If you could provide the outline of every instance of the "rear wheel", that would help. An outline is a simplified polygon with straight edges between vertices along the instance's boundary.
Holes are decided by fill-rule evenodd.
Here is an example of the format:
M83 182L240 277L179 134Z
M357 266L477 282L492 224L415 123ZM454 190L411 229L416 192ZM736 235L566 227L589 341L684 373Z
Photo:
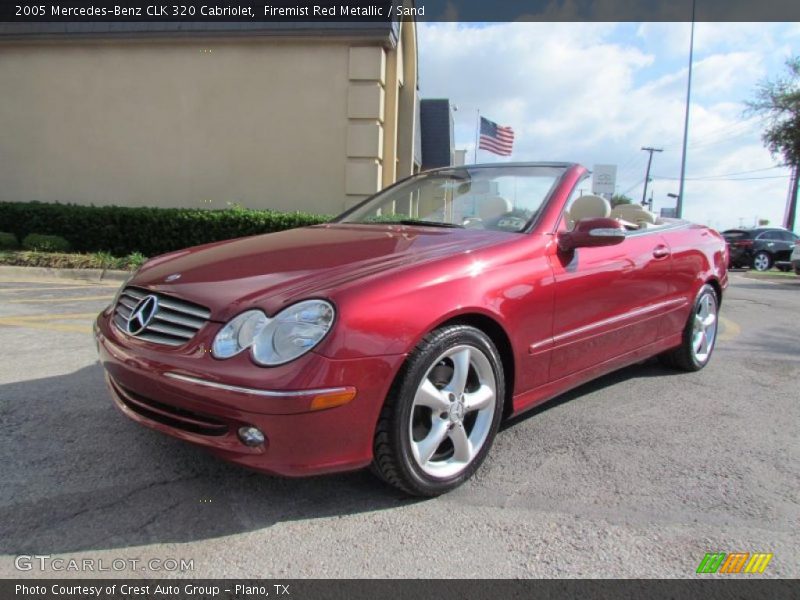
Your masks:
M444 493L458 486L471 476L483 461L491 446L501 419L504 395L504 377L501 360L491 339L478 329L463 324L444 327L429 334L412 353L392 389L382 411L375 436L373 471L387 482L413 495L432 496Z
M772 266L773 261L769 253L762 251L758 251L753 257L753 269L757 271L765 271L769 270Z
M697 298L692 312L684 329L682 344L673 350L663 354L659 357L663 363L671 367L687 371L697 371L706 366L712 354L716 341L718 326L718 299L714 288L709 285L704 285Z

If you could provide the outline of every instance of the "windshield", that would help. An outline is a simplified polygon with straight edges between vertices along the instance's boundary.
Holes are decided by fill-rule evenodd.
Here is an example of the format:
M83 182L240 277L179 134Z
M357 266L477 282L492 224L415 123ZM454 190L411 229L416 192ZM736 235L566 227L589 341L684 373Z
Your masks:
M337 222L370 224L379 223L393 223L407 225L485 229L514 232L523 232L536 217L564 171L564 167L542 166L500 166L496 167L458 167L414 176L378 194L365 203L338 218Z

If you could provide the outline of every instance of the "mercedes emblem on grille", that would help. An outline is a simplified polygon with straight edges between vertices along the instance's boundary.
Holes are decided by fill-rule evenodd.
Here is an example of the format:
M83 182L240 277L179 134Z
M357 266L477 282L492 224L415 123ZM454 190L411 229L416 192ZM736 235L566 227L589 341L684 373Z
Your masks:
M131 335L136 335L140 333L147 327L154 317L158 309L158 298L154 295L148 295L143 298L136 304L127 320L127 332Z

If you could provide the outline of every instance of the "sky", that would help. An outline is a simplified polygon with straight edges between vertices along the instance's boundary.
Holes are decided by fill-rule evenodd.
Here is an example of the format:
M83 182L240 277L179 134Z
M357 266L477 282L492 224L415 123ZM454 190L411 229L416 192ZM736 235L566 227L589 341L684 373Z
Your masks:
M617 190L641 201L647 157L641 146L664 148L662 153L654 153L648 195L652 189L655 211L675 204L666 194L678 193L688 66L690 23L418 23L420 97L425 98L448 98L455 107L455 148L468 150L467 161L472 163L477 110L488 119L514 128L516 139L511 161L548 160L579 162L591 169L594 164L617 164ZM782 225L789 184L789 170L766 150L761 139L764 123L759 117L745 114L745 100L752 99L758 83L782 74L787 57L800 53L800 23L710 23L696 23L683 217L719 229L753 225L760 219ZM498 162L506 159L478 150L477 162Z

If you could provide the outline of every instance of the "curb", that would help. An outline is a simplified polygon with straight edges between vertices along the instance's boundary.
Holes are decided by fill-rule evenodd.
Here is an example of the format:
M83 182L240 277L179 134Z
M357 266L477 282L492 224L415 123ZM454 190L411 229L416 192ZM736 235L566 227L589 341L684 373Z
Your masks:
M784 281L786 282L795 281L799 278L795 273L785 274L776 274L766 273L757 275L747 272L741 274L742 277L749 280L758 281Z
M75 268L58 268L0 265L0 277L5 276L22 276L34 279L71 279L85 281L123 281L132 273L122 270Z

